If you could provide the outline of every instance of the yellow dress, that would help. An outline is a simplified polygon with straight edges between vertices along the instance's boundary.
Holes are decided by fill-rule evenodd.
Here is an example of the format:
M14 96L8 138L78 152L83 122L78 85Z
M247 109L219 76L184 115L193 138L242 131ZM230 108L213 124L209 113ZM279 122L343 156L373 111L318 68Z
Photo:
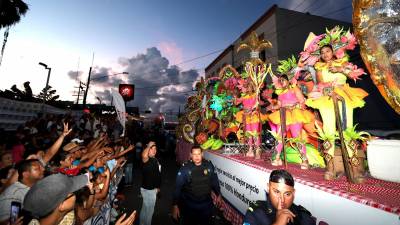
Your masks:
M347 78L344 74L340 73L334 73L329 71L329 64L321 62L319 62L314 65L316 70L321 73L321 78L323 83L329 83L331 82L335 85L332 87L334 92L344 98L345 102L346 127L353 127L353 109L359 107L363 107L365 103L363 99L369 94L363 90L359 88L353 88L349 86L346 82ZM336 131L336 121L334 107L332 97L326 95L316 98L308 98L306 101L306 105L319 110L323 123L323 130L325 134L330 135L334 135ZM333 140L328 140L331 144L329 149L325 149L328 154L332 156L334 155L334 151L335 145ZM332 66L341 66L348 61L345 57L344 59L339 59L332 62ZM342 113L341 105L339 103L339 112ZM352 152L348 150L350 158L352 156Z
M350 87L346 82L347 78L343 73L334 73L329 71L329 64L322 62L317 62L314 68L322 74L322 82L327 83L332 82L336 83L335 84L333 91L337 94L344 98L347 107L353 108L363 107L365 104L364 98L369 94L362 89ZM315 99L310 98L306 100L306 105L313 108L318 109L327 108L325 107L333 108L332 100L330 96L322 96ZM341 66L348 61L346 57L341 59L338 59L332 62L332 66Z

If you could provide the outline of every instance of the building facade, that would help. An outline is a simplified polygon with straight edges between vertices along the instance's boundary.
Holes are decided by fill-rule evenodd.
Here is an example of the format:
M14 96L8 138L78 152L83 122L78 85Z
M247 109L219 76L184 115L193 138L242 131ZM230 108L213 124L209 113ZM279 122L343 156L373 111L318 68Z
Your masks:
M229 64L236 68L238 72L242 72L244 63L250 58L249 50L244 50L238 53L237 49L242 42L245 42L254 30L261 39L272 42L272 48L266 49L260 53L260 59L265 62L273 64L273 69L276 68L278 60L286 59L292 55L297 56L303 50L305 42L310 32L317 34L325 33L326 28L330 29L338 25L346 29L352 29L352 24L345 22L304 13L281 8L275 5L270 8L256 21L245 31L215 59L206 67L205 72L206 78L218 76L220 69ZM351 86L358 87L365 90L370 94L365 99L366 103L363 108L357 108L354 113L354 120L355 124L359 124L358 128L372 131L371 133L379 136L383 134L382 130L393 130L400 135L400 118L390 106L386 102L380 94L368 75L362 77L362 80L355 82L348 80ZM368 72L360 56L358 47L353 51L349 52L350 61Z
M260 52L260 59L275 66L278 60L286 59L293 54L295 55L299 53L303 50L304 44L310 32L317 34L324 33L326 28L332 28L337 25L341 26L347 29L351 28L351 23L325 18L322 17L281 8L275 5L269 9L254 23L244 32L215 59L205 69L206 78L217 76L221 68L228 64L233 65L239 72L243 69L243 65L249 58L249 50L245 50L238 53L237 50L238 46L248 38L254 30L261 39L272 42L272 48L266 49Z

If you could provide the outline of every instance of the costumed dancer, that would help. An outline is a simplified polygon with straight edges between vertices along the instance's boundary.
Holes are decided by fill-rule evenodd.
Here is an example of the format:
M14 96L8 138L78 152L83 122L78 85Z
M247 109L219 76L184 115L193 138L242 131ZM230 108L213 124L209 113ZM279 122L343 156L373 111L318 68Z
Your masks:
M246 140L246 144L248 144L249 148L246 154L247 157L254 157L254 149L256 152L255 158L260 159L261 155L261 151L260 147L261 143L261 129L262 125L261 123L261 119L264 119L264 116L259 113L258 106L258 97L255 91L255 87L249 79L245 85L246 87L241 89L244 93L240 97L236 99L236 104L242 104L243 108L235 116L237 121L242 124L242 129L244 132L244 137Z
M346 32L336 27L322 35L316 36L311 33L305 46L305 51L301 53L301 60L308 65L314 65L317 75L318 91L310 94L306 103L308 106L319 110L323 123L323 129L324 135L330 136L334 136L336 131L336 123L334 107L332 95L334 93L342 97L345 103L345 109L340 105L339 110L342 118L345 119L344 123L348 129L353 126L353 108L363 107L365 103L363 99L369 94L360 88L352 88L346 82L347 78L355 80L361 75L365 74L363 70L348 62L348 57L344 51L354 49L356 42L355 38L350 32ZM334 169L333 161L335 146L334 139L324 141L323 145L325 152L324 156L327 162L327 170L324 176L325 179L330 180L336 177ZM353 157L353 152L349 151L349 157ZM361 175L357 173L356 177Z
M301 169L308 169L308 162L306 154L306 148L304 138L302 138L302 131L304 123L309 123L311 119L309 114L304 111L305 104L305 99L301 91L295 84L291 84L287 75L284 74L279 76L279 78L273 77L275 87L276 91L275 91L278 96L278 107L284 107L286 111L286 131L282 131L286 134L287 131L290 131L292 138L298 138L300 141L298 146L301 156L302 161L301 165ZM279 140L276 149L277 154L275 160L272 161L272 165L277 166L283 165L280 157L283 146L283 140ZM272 123L277 125L281 124L280 111L278 110L269 115L269 118ZM282 127L278 126L278 133L281 134L281 128ZM292 76L290 80L294 79Z
M246 156L254 156L253 149L256 148L256 159L261 159L261 132L262 126L261 122L268 117L265 115L261 114L259 107L260 103L260 91L264 83L264 80L267 74L271 72L271 65L267 68L266 64L259 58L259 53L264 49L273 47L272 46L271 42L263 39L260 39L258 35L253 31L245 42L242 42L236 51L239 52L245 49L250 49L250 59L245 66L245 73L247 77L242 77L247 80L247 91L241 90L247 94L242 94L238 102L242 102L243 106L242 116L238 113L236 117L236 121L243 122L244 136L247 140L249 144L249 149Z

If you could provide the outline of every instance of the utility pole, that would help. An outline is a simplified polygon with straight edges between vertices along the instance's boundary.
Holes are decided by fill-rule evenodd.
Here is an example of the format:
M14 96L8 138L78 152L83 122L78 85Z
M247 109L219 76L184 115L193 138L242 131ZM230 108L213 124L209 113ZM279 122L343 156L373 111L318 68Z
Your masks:
M92 67L90 67L87 81L86 85L86 89L84 93L83 102L83 108L87 107L86 106L86 103L88 91L89 88L91 75Z
M86 104L87 96L89 88L91 77L91 73L93 65L94 57L94 53L93 51L92 60L92 66L90 67L88 76L86 85L86 89L84 93L83 103L83 107L85 110Z
M81 95L81 91L83 91L84 87L83 89L84 83L80 81L79 80L79 85L78 87L74 87L74 88L78 88L78 93L77 95L73 95L73 96L77 96L76 104L79 104L80 97Z

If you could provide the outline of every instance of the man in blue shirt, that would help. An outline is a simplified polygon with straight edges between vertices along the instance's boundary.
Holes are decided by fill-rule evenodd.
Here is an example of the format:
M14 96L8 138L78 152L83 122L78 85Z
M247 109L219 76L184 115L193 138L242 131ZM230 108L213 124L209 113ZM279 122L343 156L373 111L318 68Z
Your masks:
M173 198L173 208L172 215L175 220L182 219L183 224L192 225L208 225L210 222L213 210L213 204L211 196L212 190L217 196L217 206L221 201L220 188L218 178L213 165L210 161L203 159L202 149L198 146L193 146L191 150L191 160L183 164L177 175L176 182L176 187Z

